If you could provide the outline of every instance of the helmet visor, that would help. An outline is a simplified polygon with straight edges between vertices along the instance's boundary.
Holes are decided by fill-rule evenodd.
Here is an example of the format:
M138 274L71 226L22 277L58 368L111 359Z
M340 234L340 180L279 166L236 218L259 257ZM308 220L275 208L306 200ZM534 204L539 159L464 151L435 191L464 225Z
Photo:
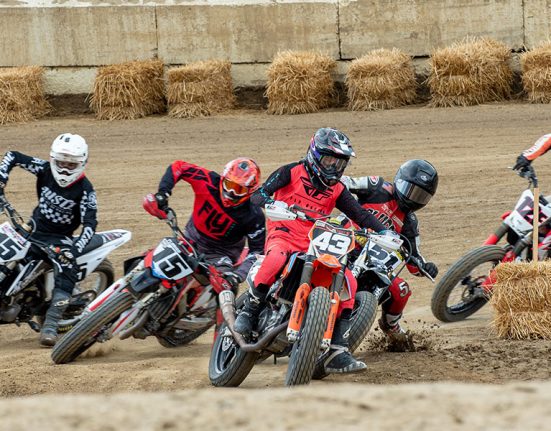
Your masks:
M245 196L250 193L249 192L249 188L241 185L226 178L224 178L223 181L223 187L224 191L230 195L236 196L237 197L241 197Z
M400 180L396 183L396 187L399 193L407 199L412 202L423 206L427 204L433 196L422 188L414 184L407 181Z
M328 171L333 171L340 172L344 170L348 164L348 160L343 158L339 158L332 156L326 155L322 155L320 159L320 163L323 168Z

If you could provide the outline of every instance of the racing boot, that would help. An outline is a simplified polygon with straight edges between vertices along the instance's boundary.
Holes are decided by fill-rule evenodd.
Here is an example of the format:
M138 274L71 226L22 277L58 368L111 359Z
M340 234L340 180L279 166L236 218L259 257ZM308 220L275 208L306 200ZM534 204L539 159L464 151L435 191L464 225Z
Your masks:
M265 303L267 293L261 292L256 288L249 290L243 306L235 321L234 327L235 331L243 335L249 335L257 326L260 313Z
M68 306L71 295L64 291L55 288L50 307L47 311L44 323L42 326L39 342L41 346L48 347L53 347L56 343L58 336L58 324Z
M380 330L386 335L390 345L395 351L415 351L412 338L410 333L402 328L399 322L402 314L394 315L383 312L381 317L378 322Z
M334 373L356 373L361 372L367 369L366 363L355 359L349 350L349 336L351 323L350 319L341 318L336 321L332 339L332 343L328 352L323 355L319 360L324 362L325 372L329 374Z

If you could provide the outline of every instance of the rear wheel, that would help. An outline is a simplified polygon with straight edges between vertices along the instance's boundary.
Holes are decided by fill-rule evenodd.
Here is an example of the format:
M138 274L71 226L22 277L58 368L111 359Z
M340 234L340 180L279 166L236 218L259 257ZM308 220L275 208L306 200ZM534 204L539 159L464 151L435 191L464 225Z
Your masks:
M123 312L130 308L134 303L134 298L129 292L122 292L109 299L96 310L84 318L55 345L52 351L52 360L57 364L61 364L73 361L81 354L96 343L98 336L105 327L115 322Z
M436 286L432 296L431 305L432 312L436 318L444 322L453 322L463 320L473 314L486 304L488 297L482 284L488 277L492 269L504 258L506 251L498 246L483 246L469 252L452 265Z
M317 287L311 293L308 299L308 307L302 325L298 340L294 344L291 353L285 383L288 386L300 385L309 383L312 378L316 361L320 353L321 342L327 325L330 303L330 293L325 287Z

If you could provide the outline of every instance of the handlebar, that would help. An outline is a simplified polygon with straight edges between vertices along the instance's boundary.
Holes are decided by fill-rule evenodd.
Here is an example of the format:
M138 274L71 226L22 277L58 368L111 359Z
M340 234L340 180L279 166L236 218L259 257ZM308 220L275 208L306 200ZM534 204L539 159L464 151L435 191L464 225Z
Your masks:
M516 170L517 175L528 180L529 184L529 186L538 187L538 180L536 172L533 166L529 164L529 166Z

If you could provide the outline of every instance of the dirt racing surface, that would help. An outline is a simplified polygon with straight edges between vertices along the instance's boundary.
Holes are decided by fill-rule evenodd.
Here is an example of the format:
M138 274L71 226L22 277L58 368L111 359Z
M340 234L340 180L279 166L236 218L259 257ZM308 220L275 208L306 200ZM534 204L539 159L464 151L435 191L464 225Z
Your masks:
M239 111L218 117L188 120L154 117L133 121L101 122L89 116L49 119L23 125L3 126L0 135L0 153L12 149L47 159L51 140L61 132L79 133L87 139L91 150L87 174L98 191L100 230L123 228L133 232L133 240L110 256L120 276L123 260L156 244L170 229L141 209L141 198L148 192L154 192L165 169L174 159L184 159L221 172L225 162L238 156L251 156L260 164L265 178L280 165L299 159L304 154L310 137L319 126L335 126L348 134L358 156L349 169L349 175L379 175L391 179L400 164L410 158L424 158L432 162L441 174L437 196L419 214L423 255L438 264L442 275L459 256L482 243L498 225L500 214L512 208L527 183L509 170L519 152L533 143L542 134L550 132L549 106L512 103L463 108L438 108L415 107L371 113L336 110L316 114L275 117L259 111ZM418 351L403 353L388 352L375 329L357 353L368 365L368 371L360 375L331 377L312 385L315 393L368 392L391 398L402 386L361 389L365 386L335 386L335 382L386 384L441 382L482 383L501 383L550 379L551 341L498 341L490 330L491 312L488 306L463 323L439 324L429 311L433 286L428 280L405 275L414 291L405 315L406 325L414 332ZM114 393L124 391L170 391L205 388L195 393L199 399L223 400L218 389L209 388L207 373L212 331L190 345L177 349L162 348L154 339L114 341L69 365L52 365L48 350L38 348L37 335L27 327L1 326L0 331L0 396L9 398L22 395L77 393ZM19 169L13 169L6 195L18 209L28 215L36 203L33 176ZM241 387L248 388L280 387L283 383L287 361L282 359L275 366L271 360L256 366ZM170 203L184 221L191 212L192 190L183 182L177 186ZM543 194L551 193L551 155L547 155L535 162ZM471 386L439 386L435 403L452 392L469 396ZM504 391L474 386L482 403ZM16 405L29 406L36 401L0 401L0 412L16 409ZM512 403L519 408L523 392L506 385ZM280 397L284 392L273 391L247 394L239 397ZM527 392L549 393L551 387L532 385ZM184 403L190 396L179 394L172 399ZM288 400L306 397L313 392L301 392ZM77 407L91 401L86 398L78 398ZM43 399L59 405L62 401L51 397ZM366 403L365 412L378 408ZM168 395L156 395L162 404ZM397 425L390 416L388 426Z

